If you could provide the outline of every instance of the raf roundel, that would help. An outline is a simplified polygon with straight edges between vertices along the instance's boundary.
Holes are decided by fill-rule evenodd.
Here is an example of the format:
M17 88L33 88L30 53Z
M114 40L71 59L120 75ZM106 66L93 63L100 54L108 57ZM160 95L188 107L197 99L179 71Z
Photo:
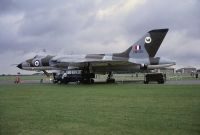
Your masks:
M151 37L146 37L145 39L145 43L149 44L150 42L151 44Z
M40 63L37 59L34 63L34 64L37 68L40 64Z

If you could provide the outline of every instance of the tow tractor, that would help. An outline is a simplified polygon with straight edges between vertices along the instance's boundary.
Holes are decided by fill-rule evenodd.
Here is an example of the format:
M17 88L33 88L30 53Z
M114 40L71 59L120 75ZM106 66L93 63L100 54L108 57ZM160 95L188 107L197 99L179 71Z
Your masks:
M66 84L70 82L85 83L94 83L93 77L94 78L95 78L95 74L93 73L86 74L81 71L83 70L69 70L67 71L63 72L65 73L58 73L60 74L54 73L53 72L54 81L52 82L62 84Z

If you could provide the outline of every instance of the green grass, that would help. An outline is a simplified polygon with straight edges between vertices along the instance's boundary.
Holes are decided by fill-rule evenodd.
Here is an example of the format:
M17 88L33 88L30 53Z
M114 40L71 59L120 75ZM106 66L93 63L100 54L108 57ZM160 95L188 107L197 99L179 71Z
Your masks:
M20 78L22 80L39 80L43 78L48 78L46 76L32 75L21 75ZM0 76L0 81L4 81L2 80L9 81L14 81L16 78L16 76L12 75L14 76Z
M103 84L95 85L65 85L37 84L35 85L22 84L18 85L0 85L0 134L5 135L77 135L131 135L135 134L142 135L200 135L200 85L181 86L181 85L174 86L166 85L153 85L129 84L119 85L115 84L107 85Z

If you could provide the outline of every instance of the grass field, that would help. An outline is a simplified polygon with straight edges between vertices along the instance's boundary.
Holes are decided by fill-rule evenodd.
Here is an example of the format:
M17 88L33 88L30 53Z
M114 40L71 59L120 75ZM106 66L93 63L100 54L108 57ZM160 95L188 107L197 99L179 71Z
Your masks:
M93 85L65 85L37 84L33 85L29 84L22 84L18 85L0 85L0 134L3 135L80 135L131 135L135 134L142 135L200 135L200 85L189 86L173 85L175 86L165 85L159 85L153 84L149 85L133 84L129 84L119 85L115 84L107 85L103 84Z
M45 76L41 76L37 75L33 76L35 75L24 75L20 76L20 79L23 80L41 80L39 79L45 78ZM17 76L12 75L14 76L0 76L0 81L4 80L9 81L15 81L16 77Z

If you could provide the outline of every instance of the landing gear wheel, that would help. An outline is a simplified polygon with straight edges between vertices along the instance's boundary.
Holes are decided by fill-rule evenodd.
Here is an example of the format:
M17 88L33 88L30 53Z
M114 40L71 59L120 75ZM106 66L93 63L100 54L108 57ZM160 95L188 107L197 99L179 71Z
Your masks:
M90 79L85 79L81 81L81 83L86 84L94 84L94 79L88 78Z
M109 83L115 83L115 79L107 79L106 82Z
M93 84L94 84L94 79L90 79L90 83Z
M112 72L109 72L108 75L106 82L109 83L115 83L115 78L114 80Z
M150 82L148 81L144 81L144 84L148 84Z

